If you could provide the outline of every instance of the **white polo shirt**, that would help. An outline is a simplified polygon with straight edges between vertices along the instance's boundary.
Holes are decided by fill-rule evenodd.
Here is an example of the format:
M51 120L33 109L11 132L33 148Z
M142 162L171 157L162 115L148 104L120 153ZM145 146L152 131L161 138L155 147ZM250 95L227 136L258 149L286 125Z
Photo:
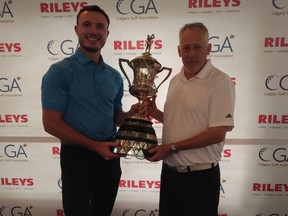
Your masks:
M163 144L169 144L186 139L190 138L206 130L210 127L221 126L230 126L230 131L234 126L235 87L229 76L213 66L209 59L202 69L196 76L189 80L186 79L183 69L171 79L168 90L167 97L164 108L164 120L162 138ZM192 165L196 163L212 163L220 161L224 144L223 142L207 146L202 148L179 151L177 153L169 155L164 161L167 164L173 166L179 166Z

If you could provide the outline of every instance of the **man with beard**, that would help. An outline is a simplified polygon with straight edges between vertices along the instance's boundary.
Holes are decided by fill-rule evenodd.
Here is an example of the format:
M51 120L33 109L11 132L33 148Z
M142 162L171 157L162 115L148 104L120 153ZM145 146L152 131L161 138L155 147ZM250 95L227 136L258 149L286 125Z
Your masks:
M123 112L121 102L123 94L123 81L119 72L104 62L101 51L109 34L108 28L110 23L109 18L105 11L96 5L82 7L77 16L77 22L74 29L78 37L80 46L72 56L52 65L43 77L42 84L42 93L43 123L46 132L60 139L61 143L61 152L60 157L62 185L62 200L65 216L110 216L115 202L121 173L120 162L120 156L113 153L109 150L119 144L112 141L116 131L116 125L123 123L124 119L134 114L139 107L133 104L128 112Z

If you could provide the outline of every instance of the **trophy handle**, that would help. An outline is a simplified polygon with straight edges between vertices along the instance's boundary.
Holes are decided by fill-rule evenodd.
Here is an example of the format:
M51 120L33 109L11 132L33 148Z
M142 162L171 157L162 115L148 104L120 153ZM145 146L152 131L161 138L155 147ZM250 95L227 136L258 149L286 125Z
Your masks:
M126 62L132 70L133 68L129 60L121 58L119 58L119 65L122 72L126 78L128 82L129 86L130 89L131 85L131 82L122 65L122 62Z
M158 90L158 88L168 79L171 74L172 70L172 68L162 67L162 69L160 69L157 73L157 74L164 70L168 70L168 74L167 75L164 79L158 86L156 89L157 92Z

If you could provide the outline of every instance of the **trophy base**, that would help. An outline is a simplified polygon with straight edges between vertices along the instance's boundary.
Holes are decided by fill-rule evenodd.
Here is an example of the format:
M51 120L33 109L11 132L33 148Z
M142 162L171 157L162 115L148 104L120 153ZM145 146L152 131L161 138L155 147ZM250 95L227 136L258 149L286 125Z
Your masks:
M124 125L122 124L115 136L115 140L120 143L119 146L114 147L112 151L113 153L122 155L127 156L134 156L137 158L146 158L152 156L148 151L157 145L157 139L155 131L152 126L152 122L149 121L143 118L135 117L136 116L129 118L125 119Z

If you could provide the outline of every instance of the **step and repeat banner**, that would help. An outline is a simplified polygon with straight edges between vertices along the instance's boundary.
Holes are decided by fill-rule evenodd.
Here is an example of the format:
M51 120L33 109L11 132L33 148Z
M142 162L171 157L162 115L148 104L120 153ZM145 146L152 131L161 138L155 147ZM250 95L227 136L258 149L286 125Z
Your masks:
M60 146L57 139L44 132L41 120L42 113L40 95L41 80L50 65L73 54L78 47L78 43L74 28L77 13L84 5L99 4L109 15L111 20L110 33L102 53L105 61L120 71L119 58L131 60L141 55L145 50L145 41L148 35L155 34L151 47L152 57L158 60L162 66L172 68L172 75L159 89L157 98L159 109L163 107L170 78L179 72L182 64L177 52L179 29L186 23L201 21L209 28L212 51L209 57L217 67L230 75L235 84L237 93L234 130L227 135L227 141L222 156L219 216L288 216L288 112L288 0L121 0L69 1L57 0L0 0L0 191L0 216L64 216L61 203L61 184L59 158ZM112 216L157 216L159 196L161 162L153 163L143 159L128 157L121 159L123 173L119 187L119 192ZM128 93L128 82L123 74L125 89L123 101L125 111L138 100ZM161 138L162 125L153 119L153 126L159 138ZM167 76L163 70L155 80L156 86ZM133 81L132 70L127 67L126 72Z

